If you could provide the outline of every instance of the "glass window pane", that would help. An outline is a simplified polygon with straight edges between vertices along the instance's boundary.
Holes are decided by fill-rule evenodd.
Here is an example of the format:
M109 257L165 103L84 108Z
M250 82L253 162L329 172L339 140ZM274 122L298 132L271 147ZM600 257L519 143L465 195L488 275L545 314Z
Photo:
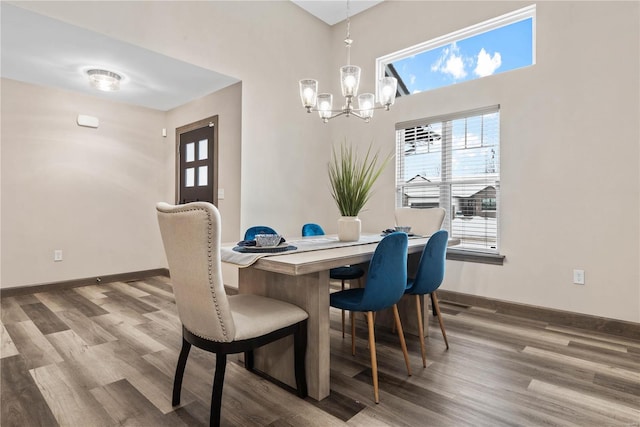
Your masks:
M499 196L500 168L499 152L500 146L499 111L489 113L471 115L461 118L455 118L463 114L454 113L451 119L413 127L398 129L396 136L398 160L396 202L398 207L403 206L418 208L444 207L447 211L443 227L448 230L452 236L461 240L460 249L469 249L492 253L498 252L498 220L500 213L500 200ZM428 128L433 133L426 137ZM424 122L429 123L428 117Z
M387 68L392 68L397 74L399 87L405 88L398 95L405 96L509 71L535 64L533 47L534 43L534 23L532 15L536 11L529 11L526 19L500 26L500 22L490 22L510 18L500 17L475 25L475 27L485 27L487 30L470 30L476 34L466 38L461 38L455 32L424 43L424 51L412 52L407 56L387 63ZM441 39L449 40L442 46ZM465 34L469 33L470 28L467 28ZM390 75L388 70L385 75Z
M209 140L205 139L199 141L198 152L198 159L200 160L204 160L208 158L208 141Z
M185 161L188 162L193 162L195 159L195 143L187 143L185 149Z
M208 185L207 180L208 182L208 167L206 166L202 166L198 168L198 186L206 186Z
M195 183L195 169L193 168L188 168L186 169L185 170L185 187L194 187Z

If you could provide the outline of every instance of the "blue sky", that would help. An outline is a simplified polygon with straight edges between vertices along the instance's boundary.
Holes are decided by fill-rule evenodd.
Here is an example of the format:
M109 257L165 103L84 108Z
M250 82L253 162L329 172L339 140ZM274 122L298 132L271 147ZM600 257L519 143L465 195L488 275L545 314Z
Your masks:
M393 64L407 87L410 93L420 92L511 70L532 64L532 19L531 18L443 46L394 62Z

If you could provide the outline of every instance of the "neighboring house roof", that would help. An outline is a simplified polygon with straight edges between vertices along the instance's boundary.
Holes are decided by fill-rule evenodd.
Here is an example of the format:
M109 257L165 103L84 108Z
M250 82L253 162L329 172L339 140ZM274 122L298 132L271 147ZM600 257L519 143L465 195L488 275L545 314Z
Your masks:
M397 81L397 90L396 97L404 96L410 94L409 91L400 75L399 75L397 71L392 63L387 63L385 66L385 75L389 77L394 77Z
M426 182L430 182L432 181L420 174L418 174L406 181L408 183L414 182L414 180L424 181Z
M495 190L495 187L491 185L481 184L466 184L463 186L459 186L453 185L452 193L452 197L457 198L471 198L486 190ZM424 199L439 199L439 186L417 186L415 187L411 187L405 188L404 193L405 196L411 199L415 199L419 198ZM412 180L419 176L418 175L412 179ZM406 182L412 182L410 180Z

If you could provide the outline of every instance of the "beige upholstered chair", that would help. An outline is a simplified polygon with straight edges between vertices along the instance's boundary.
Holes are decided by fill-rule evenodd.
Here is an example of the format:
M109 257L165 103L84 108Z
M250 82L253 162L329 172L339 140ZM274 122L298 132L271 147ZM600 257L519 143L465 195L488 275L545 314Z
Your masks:
M445 209L441 208L424 208L426 209L402 207L404 208L396 208L395 213L395 224L398 226L411 226L411 232L420 235L429 236L441 229L445 215Z
M204 202L194 202L178 206L160 203L156 206L159 225L168 262L179 316L182 324L183 338L182 349L177 363L172 402L174 406L180 403L181 384L191 344L216 354L216 367L211 402L210 425L215 426L220 424L221 401L227 354L245 353L245 367L252 372L254 349L289 335L294 335L295 371L297 394L301 397L306 397L305 363L307 322L308 314L297 306L281 301L255 295L242 294L228 297L224 289L221 272L220 245L221 224L219 212L214 205Z

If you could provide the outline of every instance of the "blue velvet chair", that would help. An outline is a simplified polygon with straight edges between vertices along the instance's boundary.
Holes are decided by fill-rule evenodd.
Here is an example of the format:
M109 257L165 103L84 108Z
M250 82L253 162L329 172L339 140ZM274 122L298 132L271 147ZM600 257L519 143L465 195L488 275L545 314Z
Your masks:
M447 349L449 348L448 342L437 297L436 291L440 286L444 278L446 253L448 238L448 232L445 230L439 230L432 235L429 239L423 250L416 274L416 278L408 280L405 294L415 295L417 314L418 312L418 328L420 339L423 366L426 367L426 361L424 335L421 312L420 295L431 295L433 311L433 315L437 317L441 328Z
M278 234L275 230L270 227L266 226L255 226L248 228L245 233L244 238L245 241L250 240L254 240L256 234Z
M341 290L345 290L345 281L360 280L364 275L364 270L357 266L342 266L330 270L330 279L335 280L341 280ZM319 225L314 223L308 223L303 225L302 230L302 236L318 236L325 235L323 228ZM345 314L343 309L342 314L342 336L344 339L345 333Z
M354 288L332 293L330 297L330 305L336 308L350 311L352 334L352 353L355 353L355 326L353 312L364 312L367 318L375 403L379 403L378 378L373 313L392 306L397 330L409 375L411 375L409 360L405 341L397 307L397 303L405 293L407 280L407 259L408 237L406 233L400 232L394 232L383 238L378 245L370 262L365 288Z

